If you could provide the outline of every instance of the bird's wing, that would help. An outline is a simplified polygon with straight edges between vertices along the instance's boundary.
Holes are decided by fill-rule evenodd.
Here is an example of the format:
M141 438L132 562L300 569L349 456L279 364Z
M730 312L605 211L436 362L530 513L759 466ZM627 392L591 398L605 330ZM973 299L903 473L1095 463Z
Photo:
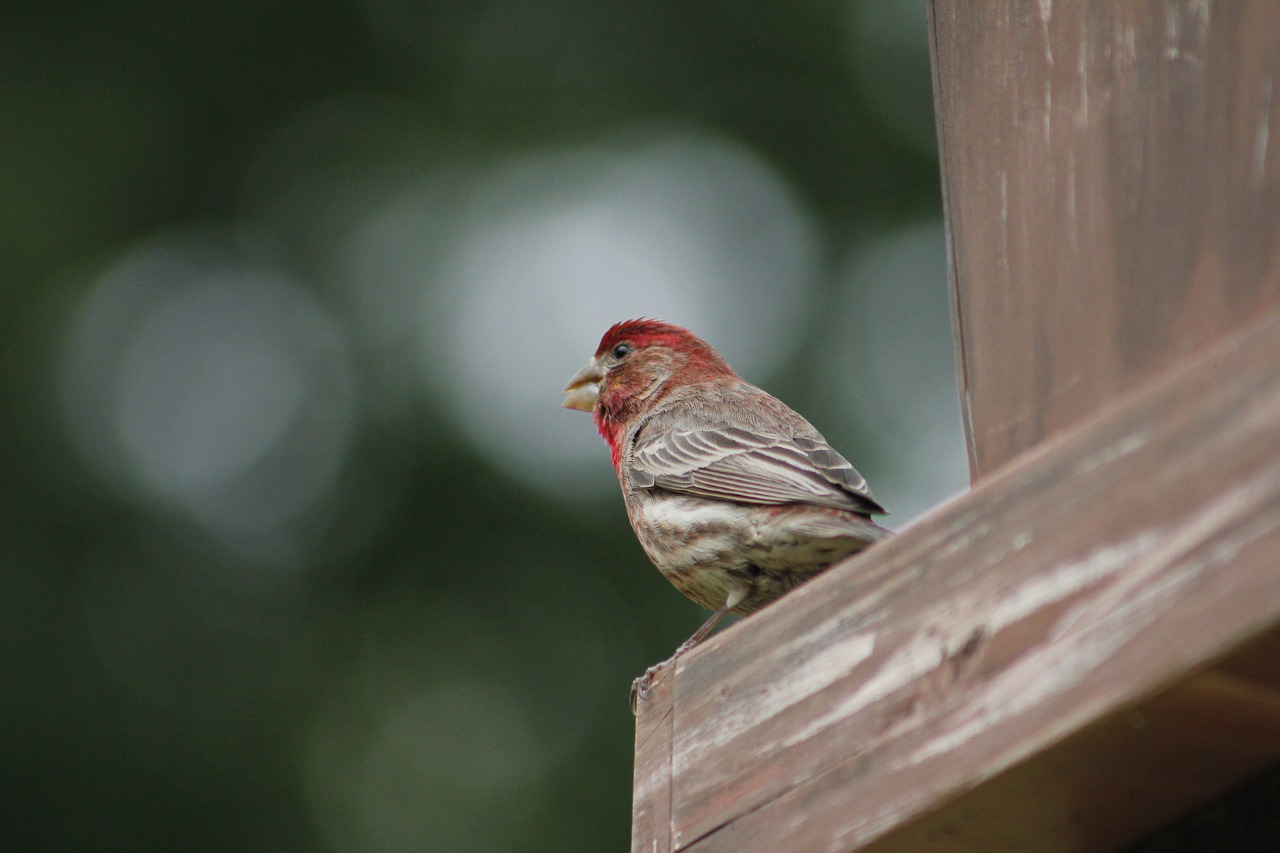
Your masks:
M633 483L640 488L658 488L713 499L756 504L778 504L801 503L871 513L885 512L870 494L865 481L852 465L818 436L787 436L723 425L691 429L661 430L647 434L643 429L631 454L629 469Z

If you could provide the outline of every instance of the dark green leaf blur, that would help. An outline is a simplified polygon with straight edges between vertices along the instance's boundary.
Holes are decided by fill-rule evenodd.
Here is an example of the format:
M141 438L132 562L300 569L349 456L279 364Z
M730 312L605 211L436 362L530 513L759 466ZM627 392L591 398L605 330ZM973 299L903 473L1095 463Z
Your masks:
M651 568L628 528L606 449L585 414L559 409L561 390L612 322L644 314L687 325L715 345L743 375L802 411L863 472L899 527L966 484L955 386L923 2L890 0L842 3L381 0L359 2L83 3L10 3L0 15L0 614L4 847L16 850L608 851L627 847L633 734L628 683L685 638L704 616Z

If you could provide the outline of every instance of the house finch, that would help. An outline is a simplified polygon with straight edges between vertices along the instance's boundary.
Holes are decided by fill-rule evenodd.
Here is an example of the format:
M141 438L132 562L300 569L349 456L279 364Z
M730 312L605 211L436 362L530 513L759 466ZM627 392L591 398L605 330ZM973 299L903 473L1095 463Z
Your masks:
M742 380L711 346L684 328L656 320L640 319L617 323L605 333L592 360L567 383L563 406L590 412L607 444L622 488L628 517L643 549L663 575L684 594L714 613L675 653L673 659L702 640L727 613L749 614L845 557L890 534L869 517L884 510L871 495L863 478L804 418L776 398ZM654 675L666 661L651 668L633 684L632 698L645 697Z

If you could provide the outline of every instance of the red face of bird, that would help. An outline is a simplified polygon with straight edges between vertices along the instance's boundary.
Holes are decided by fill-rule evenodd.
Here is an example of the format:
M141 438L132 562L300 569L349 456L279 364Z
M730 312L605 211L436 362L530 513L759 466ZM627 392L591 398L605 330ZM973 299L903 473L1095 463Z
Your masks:
M599 407L614 413L637 398L646 398L659 392L668 379L680 372L687 372L691 369L732 374L732 370L709 345L685 329L662 321L640 319L617 323L605 333L595 354L585 367L573 376L564 390L563 407L593 412Z

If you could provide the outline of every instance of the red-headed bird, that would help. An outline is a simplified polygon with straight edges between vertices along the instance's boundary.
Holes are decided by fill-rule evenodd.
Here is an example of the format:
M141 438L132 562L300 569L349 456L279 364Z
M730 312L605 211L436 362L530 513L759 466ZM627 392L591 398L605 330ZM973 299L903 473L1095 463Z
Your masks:
M642 547L661 573L681 592L714 613L676 652L673 658L699 643L727 613L750 614L838 561L891 534L870 519L885 512L871 494L863 477L800 415L773 396L744 381L710 345L684 328L656 320L638 319L615 324L604 335L592 360L567 383L563 407L589 411L608 446L623 491L628 517ZM658 663L635 682L632 698L645 695Z

